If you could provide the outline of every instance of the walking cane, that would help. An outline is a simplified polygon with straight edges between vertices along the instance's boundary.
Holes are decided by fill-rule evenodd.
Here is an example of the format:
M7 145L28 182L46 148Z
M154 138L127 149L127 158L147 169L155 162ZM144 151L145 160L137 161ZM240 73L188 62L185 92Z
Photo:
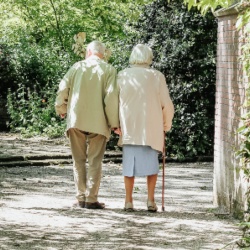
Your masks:
M165 132L163 132L163 145L162 160L162 211L165 211L164 202L164 194L165 184L164 186L165 182Z

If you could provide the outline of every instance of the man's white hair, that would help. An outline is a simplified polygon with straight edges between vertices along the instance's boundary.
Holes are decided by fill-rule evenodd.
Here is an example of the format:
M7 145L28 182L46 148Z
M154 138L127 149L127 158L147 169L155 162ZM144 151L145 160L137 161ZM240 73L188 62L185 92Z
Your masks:
M100 54L104 55L105 51L106 48L104 44L98 41L92 41L92 42L88 44L87 49L87 51L91 51L93 55L94 54Z
M132 52L130 56L129 63L132 64L144 64L151 65L152 63L153 57L153 53L151 48L146 45L142 44L138 44L133 48Z

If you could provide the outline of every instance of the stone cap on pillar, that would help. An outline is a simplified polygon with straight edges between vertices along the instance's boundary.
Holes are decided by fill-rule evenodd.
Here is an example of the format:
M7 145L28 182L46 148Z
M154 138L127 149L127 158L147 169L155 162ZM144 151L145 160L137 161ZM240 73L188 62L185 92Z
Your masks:
M241 11L245 9L246 6L245 6L243 2L242 4L240 1L235 1L231 6L226 8L222 8L212 13L215 17L219 17L231 15L236 15L241 12Z

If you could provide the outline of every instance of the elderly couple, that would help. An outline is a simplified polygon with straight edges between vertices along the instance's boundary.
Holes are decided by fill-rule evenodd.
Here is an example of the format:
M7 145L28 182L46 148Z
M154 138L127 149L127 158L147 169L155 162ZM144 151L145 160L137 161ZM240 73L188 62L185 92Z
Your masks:
M148 195L147 200L147 211L156 212L157 208L154 195L157 178L159 170L158 153L163 150L164 132L170 130L174 111L173 103L170 98L164 75L158 71L150 67L153 57L152 51L148 46L141 44L136 45L133 49L129 60L130 66L117 74L116 69L104 61L105 45L98 41L93 41L86 48L86 59L75 63L64 76L60 83L55 105L57 114L63 118L67 115L67 135L69 139L72 153L74 179L76 190L77 206L89 209L103 209L106 204L98 202L98 194L102 173L102 161L111 130L120 135L120 140L123 153L123 158L122 162L125 187L125 203L124 210L133 212L133 189L135 176L147 176ZM88 168L85 167L88 159Z

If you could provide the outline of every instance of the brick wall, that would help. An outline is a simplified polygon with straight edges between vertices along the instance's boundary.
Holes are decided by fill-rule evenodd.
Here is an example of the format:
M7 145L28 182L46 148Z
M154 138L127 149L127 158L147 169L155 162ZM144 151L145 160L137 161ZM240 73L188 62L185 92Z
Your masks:
M241 124L240 118L244 112L243 105L245 98L245 87L242 66L239 61L239 57L241 52L240 48L242 44L241 32L237 30L235 26L238 13L236 7L228 9L223 9L214 13L218 20L218 33L217 56L216 91L215 122L214 167L214 204L224 212L228 212L237 214L244 206L245 200L246 184L244 178L239 170L239 161L236 157L235 153L239 146L239 138L237 130Z

